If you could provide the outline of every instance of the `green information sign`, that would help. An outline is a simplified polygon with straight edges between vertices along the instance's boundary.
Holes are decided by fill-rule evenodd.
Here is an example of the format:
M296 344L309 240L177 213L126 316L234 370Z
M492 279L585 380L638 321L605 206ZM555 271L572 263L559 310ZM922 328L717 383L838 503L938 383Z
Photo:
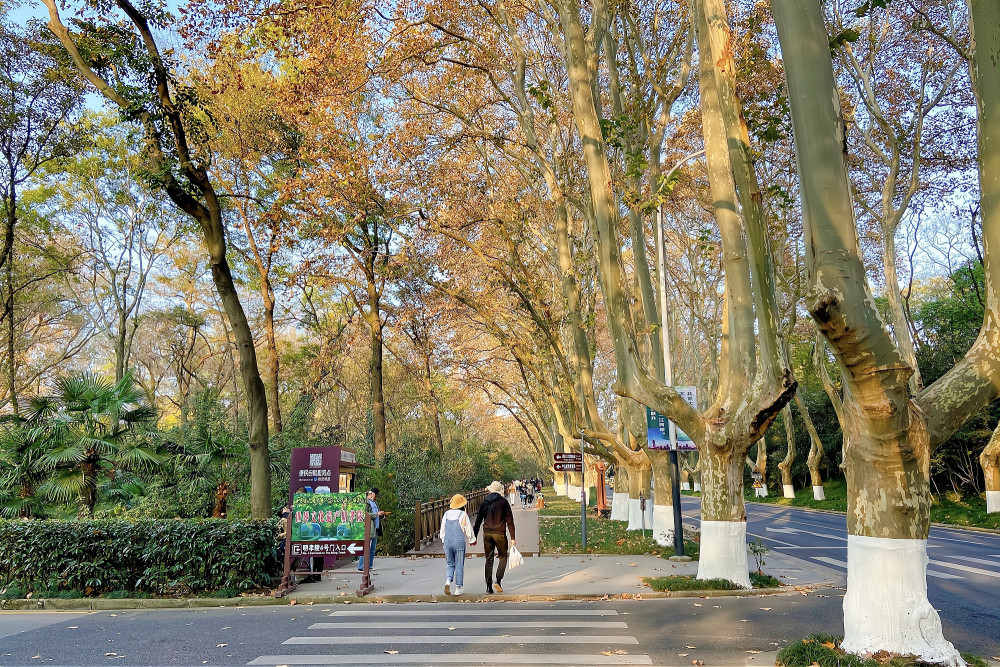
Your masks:
M364 550L364 527L366 506L365 493L295 493L293 499L291 517L291 556L360 555Z

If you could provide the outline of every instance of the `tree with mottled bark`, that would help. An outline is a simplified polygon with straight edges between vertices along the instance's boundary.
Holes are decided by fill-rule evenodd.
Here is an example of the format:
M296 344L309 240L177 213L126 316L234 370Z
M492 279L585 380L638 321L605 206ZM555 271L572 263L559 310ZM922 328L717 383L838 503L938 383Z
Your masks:
M845 469L848 486L848 587L844 602L845 650L858 654L887 653L914 655L927 662L951 665L965 664L955 648L943 636L940 619L927 598L927 543L930 509L929 465L932 452L971 416L1000 395L1000 300L1000 265L995 254L1000 246L1000 65L1000 6L993 0L971 0L971 81L977 105L977 155L983 230L987 309L979 337L963 359L927 388L915 394L910 380L914 371L879 316L864 269L844 152L846 131L820 1L772 0L786 71L793 124L807 244L807 306L840 369L844 385L842 418L845 434Z

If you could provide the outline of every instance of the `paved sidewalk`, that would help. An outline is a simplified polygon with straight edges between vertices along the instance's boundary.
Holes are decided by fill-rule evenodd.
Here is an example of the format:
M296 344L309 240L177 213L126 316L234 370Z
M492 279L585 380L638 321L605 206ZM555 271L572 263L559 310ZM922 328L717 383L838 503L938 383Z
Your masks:
M696 575L698 562L677 563L655 556L599 555L544 555L526 558L523 566L508 571L503 581L504 594L485 595L484 559L480 556L468 556L465 562L464 595L458 599L525 600L577 599L608 597L630 597L687 596L703 594L698 592L656 593L642 582L642 578L675 575ZM454 596L444 596L445 562L441 557L425 556L395 558L377 557L372 575L375 590L366 597L373 601L431 601L454 600ZM838 583L839 576L835 571L794 558L773 553L768 556L765 571L790 586L803 587ZM353 598L361 577L352 566L325 574L322 582L300 585L289 597L304 601L327 601L343 597ZM748 591L716 591L709 594L746 595Z

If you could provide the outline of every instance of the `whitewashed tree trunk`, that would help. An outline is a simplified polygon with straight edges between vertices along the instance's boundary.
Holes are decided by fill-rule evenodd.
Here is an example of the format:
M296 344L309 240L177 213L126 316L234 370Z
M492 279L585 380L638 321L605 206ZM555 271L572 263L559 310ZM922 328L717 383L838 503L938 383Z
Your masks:
M911 392L911 370L876 312L861 256L843 150L845 127L834 77L822 11L818 0L771 0L785 66L794 131L807 247L807 307L837 360L846 387L841 416L846 440L845 465L848 487L848 590L844 600L845 650L864 655L879 651L914 655L925 661L950 665L964 665L954 646L943 637L940 621L926 594L926 549L930 509L929 462L933 450L984 405L997 398L1000 375L1000 321L998 317L1000 274L996 253L1000 245L1000 75L1000 4L993 0L970 0L973 52L972 78L978 113L978 155L984 235L987 310L980 336L963 359L932 385L915 396Z
M985 489L987 513L993 513L1000 512L1000 423L992 434L990 440L979 457L985 480Z

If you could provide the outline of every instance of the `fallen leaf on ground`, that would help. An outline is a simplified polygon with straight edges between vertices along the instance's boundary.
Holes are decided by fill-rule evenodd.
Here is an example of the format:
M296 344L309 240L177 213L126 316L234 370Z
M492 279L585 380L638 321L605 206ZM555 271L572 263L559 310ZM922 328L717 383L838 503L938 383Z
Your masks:
M755 650L746 650L745 652L752 654L758 654L762 652L763 651Z
M297 600L293 599L288 603L291 605L295 605L297 604Z
M697 666L703 666L704 664L704 662L699 660L692 660L692 665Z
M696 646L694 646L686 645L685 648L690 649L696 649Z
M765 607L761 607L760 610L763 610L768 611L772 609L773 608Z
M835 644L832 642L827 641L829 642L823 642L821 645L832 650L836 648Z
M685 653L679 653L678 656L683 657L685 657L689 654Z
M395 650L385 650L384 653L392 655L395 655L399 653L399 651Z
M703 605L699 603L694 603L694 606L696 607L700 607Z
M217 648L221 647L225 647L228 645L225 643L220 643L216 645Z

